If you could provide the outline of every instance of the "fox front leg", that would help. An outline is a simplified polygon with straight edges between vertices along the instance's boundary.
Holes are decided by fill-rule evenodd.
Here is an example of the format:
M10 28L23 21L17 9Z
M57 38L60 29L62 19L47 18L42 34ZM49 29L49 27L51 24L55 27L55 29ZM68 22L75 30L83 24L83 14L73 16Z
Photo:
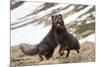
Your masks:
M60 47L59 51L59 55L62 56L64 55L64 51L63 47Z

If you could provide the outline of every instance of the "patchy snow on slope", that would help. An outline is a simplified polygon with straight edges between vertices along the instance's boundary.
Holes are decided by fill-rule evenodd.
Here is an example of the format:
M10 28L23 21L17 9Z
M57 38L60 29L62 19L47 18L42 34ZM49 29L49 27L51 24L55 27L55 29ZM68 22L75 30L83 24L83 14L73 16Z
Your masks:
M47 15L51 13L53 13L51 12L58 8L61 8L62 9L66 7L67 6L69 5L67 4L59 4L55 6L48 9L44 11L39 12L38 14L27 17L23 19L14 21L13 23L21 22L32 19L37 19L42 18L42 17ZM27 9L26 8L26 10L27 10ZM30 22L31 22L31 21L30 20Z
M80 44L84 43L85 41L89 41L95 43L95 34L94 33L90 35L85 38L83 38L79 40Z
M73 5L69 7L65 10L63 10L57 13L58 14L63 14L69 12L74 9L74 6Z
M11 24L12 22L14 23L15 21L17 21L17 19L23 17L31 13L31 12L33 12L33 10L37 10L37 9L40 9L40 7L38 7L39 6L45 3L38 3L38 2L26 2L24 4L18 7L19 7L11 11ZM38 8L37 7L38 7ZM37 9L36 9L37 8Z
M71 22L76 20L79 16L87 11L93 7L94 6L90 6L82 10L71 15L64 19L65 23L67 24Z

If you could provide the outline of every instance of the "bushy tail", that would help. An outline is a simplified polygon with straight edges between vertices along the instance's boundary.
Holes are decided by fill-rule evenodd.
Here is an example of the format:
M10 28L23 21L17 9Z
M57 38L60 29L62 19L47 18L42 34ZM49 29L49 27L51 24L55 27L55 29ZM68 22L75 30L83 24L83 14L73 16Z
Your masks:
M23 53L29 55L34 55L38 54L38 45L30 45L23 43L24 44L20 44L20 48Z

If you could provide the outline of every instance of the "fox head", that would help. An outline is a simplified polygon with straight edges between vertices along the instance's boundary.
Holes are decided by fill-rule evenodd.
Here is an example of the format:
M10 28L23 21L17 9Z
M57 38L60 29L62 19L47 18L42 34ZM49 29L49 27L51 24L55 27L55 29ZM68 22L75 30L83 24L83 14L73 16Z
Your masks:
M60 29L59 30L64 28L65 26L64 27L64 22L61 14L57 14L59 15L53 15L51 19L52 19L52 26L56 28L56 29Z

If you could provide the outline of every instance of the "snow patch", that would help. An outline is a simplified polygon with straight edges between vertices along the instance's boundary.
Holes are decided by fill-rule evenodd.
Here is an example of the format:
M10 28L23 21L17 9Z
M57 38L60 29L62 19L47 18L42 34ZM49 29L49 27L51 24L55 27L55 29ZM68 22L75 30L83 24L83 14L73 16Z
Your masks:
M89 41L95 43L95 34L94 33L90 35L85 38L80 39L79 42L81 44L87 41Z

